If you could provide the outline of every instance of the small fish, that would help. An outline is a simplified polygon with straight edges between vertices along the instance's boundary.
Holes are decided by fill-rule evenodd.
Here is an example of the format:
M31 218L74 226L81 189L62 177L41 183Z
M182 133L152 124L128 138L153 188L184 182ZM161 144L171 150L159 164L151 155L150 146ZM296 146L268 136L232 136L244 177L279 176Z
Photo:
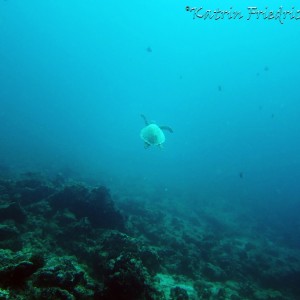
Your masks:
M220 84L218 87L218 91L221 92L222 90L222 86Z
M243 172L239 172L239 176L241 180L242 178L243 180L244 174Z
M152 53L152 48L150 46L146 48L146 51L150 53Z

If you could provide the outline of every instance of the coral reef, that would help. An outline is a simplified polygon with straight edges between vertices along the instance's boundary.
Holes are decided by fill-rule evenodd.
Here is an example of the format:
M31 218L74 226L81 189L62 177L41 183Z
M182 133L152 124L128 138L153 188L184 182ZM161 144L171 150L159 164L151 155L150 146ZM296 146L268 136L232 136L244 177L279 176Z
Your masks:
M19 179L0 179L0 299L72 299L87 300L92 299L181 300L196 299L223 300L252 299L256 300L275 299L291 300L299 298L300 262L298 251L277 244L266 238L250 235L245 232L238 231L211 214L202 212L197 219L193 215L185 216L173 205L129 199L114 201L108 189L102 186L96 187L74 181L62 182L28 174Z

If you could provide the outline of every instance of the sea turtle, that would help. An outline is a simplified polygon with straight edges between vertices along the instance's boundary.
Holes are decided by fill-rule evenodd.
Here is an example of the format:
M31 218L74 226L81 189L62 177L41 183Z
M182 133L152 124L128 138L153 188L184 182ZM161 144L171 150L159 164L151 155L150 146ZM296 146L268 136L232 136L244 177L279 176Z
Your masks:
M173 131L170 127L166 126L159 126L153 122L149 123L144 115L141 115L144 121L146 126L141 130L140 135L141 138L144 142L144 147L147 148L152 145L162 147L162 145L165 141L165 136L163 130L169 131L169 132L173 133Z

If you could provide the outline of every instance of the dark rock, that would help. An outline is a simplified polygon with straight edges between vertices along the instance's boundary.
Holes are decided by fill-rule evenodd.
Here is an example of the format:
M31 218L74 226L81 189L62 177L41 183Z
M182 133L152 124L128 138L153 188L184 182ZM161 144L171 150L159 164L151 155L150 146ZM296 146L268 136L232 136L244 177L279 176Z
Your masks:
M12 265L7 266L0 269L0 281L2 286L7 287L17 287L23 285L26 280L29 277L37 270L37 266L35 266L33 262L29 261L22 261L22 262Z
M106 267L104 280L105 286L101 299L107 300L112 299L124 300L131 299L152 299L150 295L151 293L149 278L149 274L142 264L142 262L130 254L126 253L121 255L115 259L111 259L108 263Z
M144 247L139 251L139 255L143 263L143 264L152 275L154 275L159 271L161 267L160 262L161 262L160 258L158 254L155 250L152 249L147 247Z
M49 187L45 186L39 186L35 188L33 188L25 187L25 188L21 190L20 195L20 200L19 200L22 205L26 205L32 203L34 203L40 200L42 200L46 198L55 192L55 190Z
M64 265L47 268L40 270L37 275L36 285L38 286L45 287L60 287L68 290L72 290L79 282L83 280L83 272L77 272L73 265L69 264L71 265Z
M189 300L189 297L187 291L185 289L178 287L174 287L176 288L172 288L170 292L170 300Z
M122 215L115 209L114 204L107 189L103 187L99 187L101 188L96 188L92 190L90 194L89 205L89 212L88 216L92 224L92 225L100 227L107 228L123 230L124 228L124 221Z
M276 269L274 266L271 270L261 271L261 275L260 275L259 279L264 287L268 288L277 289L288 289L293 290L296 294L300 295L300 288L299 284L300 280L300 271L287 268Z
M13 203L4 204L0 205L0 221L9 220L7 219L12 219L19 223L21 223L25 221L26 219L26 215L24 211L21 207L17 202L11 202Z
M122 251L133 254L137 254L138 252L138 246L137 241L133 238L123 233L121 233L117 231L112 231L114 232L110 232L104 236L102 243L104 249L110 253L110 257L113 258L119 256Z
M71 185L73 186L68 186L66 187L62 190L49 197L49 201L51 205L55 211L62 210L66 209L67 208L74 213L79 215L83 213L84 214L86 210L87 204L88 190L85 186L81 185Z
M42 268L45 264L45 259L42 253L36 253L32 255L29 260L31 261L29 262L32 262L36 269Z
M1 195L9 193L11 193L14 188L14 186L13 181L9 180L0 179L0 193Z
M3 224L2 226L0 223L0 242L4 240L15 238L19 233L19 232L15 226L11 225L11 226Z
M23 188L35 189L41 186L42 184L41 180L33 177L31 178L23 179L16 182L16 188L20 188L25 189Z
M75 296L66 290L59 288L44 288L46 289L42 289L39 294L38 297L39 300L74 300L76 299Z
M94 284L92 282L88 281L89 277L81 268L73 257L55 257L47 261L46 265L41 269L34 275L34 286L41 288L58 288L59 291L63 290L67 291L73 295L82 295L80 294L93 295ZM51 293L55 290L49 289L47 293L51 291ZM85 299L78 296L76 299Z
M94 227L117 229L121 230L124 229L124 221L122 215L115 209L114 204L107 189L103 187L92 189L91 191L82 185L75 185L66 187L61 191L55 194L48 199L55 212L61 210L67 209L75 215L78 219L87 217Z
M225 273L221 268L210 263L208 263L203 269L203 273L209 280L216 281L222 281L226 279Z

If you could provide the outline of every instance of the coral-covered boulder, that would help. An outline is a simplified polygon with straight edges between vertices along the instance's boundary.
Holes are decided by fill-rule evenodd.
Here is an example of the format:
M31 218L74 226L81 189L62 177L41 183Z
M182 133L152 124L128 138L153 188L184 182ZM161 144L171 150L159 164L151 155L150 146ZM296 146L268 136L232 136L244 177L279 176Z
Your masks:
M158 292L152 288L151 282L151 278L146 268L143 266L142 261L137 258L129 253L124 253L118 257L109 261L104 272L104 283L105 287L103 291L97 295L96 299L101 299L105 300L116 299L122 300L133 299L164 299L159 297Z
M119 211L117 211L112 200L108 190L104 187L95 188L91 190L82 185L73 185L66 187L62 190L49 197L50 204L55 212L66 209L73 213L78 218L88 218L92 225L96 227L115 229L123 230L124 226L123 218Z

